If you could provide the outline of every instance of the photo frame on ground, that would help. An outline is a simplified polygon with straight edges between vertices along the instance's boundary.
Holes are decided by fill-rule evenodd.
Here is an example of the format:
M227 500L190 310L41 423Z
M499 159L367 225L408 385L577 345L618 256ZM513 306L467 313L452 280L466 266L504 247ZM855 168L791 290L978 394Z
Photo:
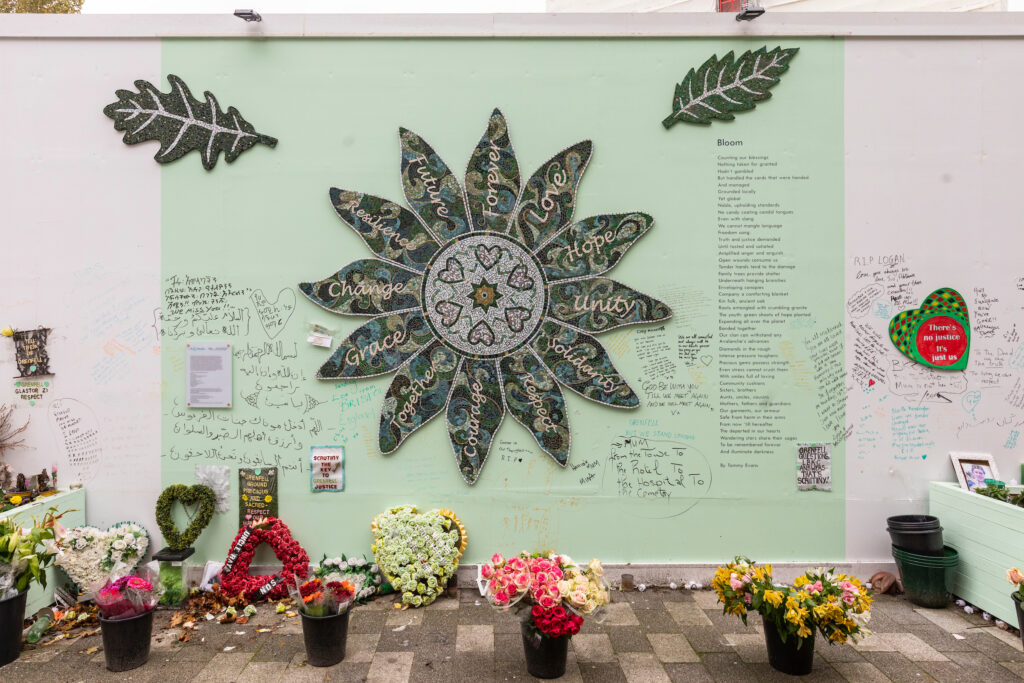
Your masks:
M1000 479L995 461L991 454L983 453L949 452L954 471L961 488L971 491L985 486L984 479Z

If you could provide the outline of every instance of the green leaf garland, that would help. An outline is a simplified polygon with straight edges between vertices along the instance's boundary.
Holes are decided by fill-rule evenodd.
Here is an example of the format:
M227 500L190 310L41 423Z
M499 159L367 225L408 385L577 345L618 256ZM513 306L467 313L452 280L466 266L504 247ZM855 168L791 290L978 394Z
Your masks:
M781 76L788 68L788 63L799 49L777 47L769 52L765 46L755 51L746 51L736 60L731 50L720 61L715 54L696 70L691 68L681 83L676 86L672 102L673 113L661 122L667 129L676 123L709 124L715 119L733 120L733 112L755 109L756 102L772 97L768 90L778 83Z
M193 544L211 520L215 509L216 495L210 487L198 484L190 486L175 484L166 488L159 496L156 507L156 518L163 537L168 547L174 550L184 550ZM183 506L195 504L199 506L196 516L184 532L179 532L170 513L175 500L180 501Z
M115 130L126 131L122 142L131 145L150 140L160 141L160 148L154 158L159 163L168 163L176 160L193 150L200 151L203 167L212 171L223 150L227 163L233 162L241 153L260 143L274 148L278 141L274 138L257 133L252 125L232 106L224 113L213 95L208 91L204 92L204 102L195 99L182 79L172 74L167 77L172 90L165 94L146 80L134 81L138 93L128 90L116 90L118 101L107 105L102 112L115 121Z

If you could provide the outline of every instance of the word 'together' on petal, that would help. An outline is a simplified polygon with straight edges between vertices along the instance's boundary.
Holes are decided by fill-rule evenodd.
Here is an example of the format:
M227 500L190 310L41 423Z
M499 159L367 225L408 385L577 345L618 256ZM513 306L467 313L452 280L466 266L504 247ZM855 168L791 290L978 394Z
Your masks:
M529 249L534 250L541 246L547 239L570 221L575 207L578 186L592 153L592 141L586 140L574 145L557 154L546 162L526 181L514 219L511 234Z
M653 227L654 221L650 215L642 212L623 213L592 216L570 225L541 247L537 254L547 277L551 281L570 278L603 274L615 266L630 247L642 236Z
M480 475L496 433L504 417L504 410L498 368L495 361L466 358L455 380L447 408L446 418L449 435L459 472L467 484L473 485Z
M540 447L562 467L566 466L569 455L570 439L568 415L564 399L556 381L536 356L527 348L522 348L500 360L501 385L506 405L511 416L531 433Z
M585 398L611 406L623 408L635 408L639 406L639 399L613 365L606 351L597 339L582 332L549 320L542 325L536 338L531 342L531 346L559 382Z
M472 229L478 231L505 232L514 211L521 187L520 169L510 139L506 121L500 110L496 108L492 113L486 130L472 154L466 171L465 186Z
M443 410L448 399L461 359L459 355L436 340L421 351L399 370L386 392L380 414L379 445L382 454L391 454L414 432Z
M318 281L299 283L299 290L313 303L332 312L345 315L377 315L420 307L422 275L379 259L361 259L346 266L338 272Z
M419 272L423 271L430 259L440 246L413 213L396 203L371 195L331 187L330 192L331 202L336 212L343 221L355 230L371 250L382 258L411 268Z
M672 316L672 310L664 303L618 282L604 277L596 277L555 283L550 287L548 312L551 316L574 327L596 334L609 331L623 326L664 321Z
M329 379L371 377L395 371L407 360L433 339L433 335L420 310L412 310L374 318L358 328L347 337L320 368L317 374L317 379Z

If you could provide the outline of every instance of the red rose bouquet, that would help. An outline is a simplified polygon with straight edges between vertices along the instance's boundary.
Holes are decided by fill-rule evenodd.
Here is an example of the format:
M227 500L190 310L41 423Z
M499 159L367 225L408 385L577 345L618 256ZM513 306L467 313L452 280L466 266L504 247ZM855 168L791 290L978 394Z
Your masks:
M482 565L480 571L481 578L486 584L486 592L490 603L497 609L519 608L532 604L527 620L531 631L538 637L555 638L574 635L579 632L584 617L593 615L610 602L610 594L603 580L603 568L596 558L584 567L577 566L568 556L552 553L545 555L524 553L506 560L499 553L493 556L490 563Z

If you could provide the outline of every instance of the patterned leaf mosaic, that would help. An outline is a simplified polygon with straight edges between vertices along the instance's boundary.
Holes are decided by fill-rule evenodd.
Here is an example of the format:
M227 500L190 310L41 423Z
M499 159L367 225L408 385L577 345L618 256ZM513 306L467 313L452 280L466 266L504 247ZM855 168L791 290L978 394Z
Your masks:
M335 210L379 258L361 259L322 279L299 284L300 291L314 304L339 314L371 317L343 341L317 373L320 379L359 378L395 372L380 413L379 446L382 453L393 453L421 426L443 412L459 473L469 485L478 479L506 412L529 431L543 451L563 467L568 463L570 439L567 408L559 384L595 402L622 408L637 408L639 400L594 334L633 324L663 321L672 315L666 304L601 275L611 269L653 224L652 216L639 212L595 216L572 223L578 186L594 149L590 141L579 142L554 155L523 183L505 117L495 109L468 163L464 187L432 147L415 132L400 128L402 186L410 210L386 199L333 187L329 193Z
M122 142L131 145L153 140L160 141L160 147L154 158L159 163L170 163L193 151L199 151L204 168L212 171L222 151L229 164L245 151L260 143L275 148L277 139L256 132L253 126L232 106L225 113L211 92L204 92L204 101L196 100L187 86L178 76L172 74L167 77L171 85L170 93L161 93L157 87L145 80L134 81L138 92L127 90L116 90L118 101L107 105L102 112L115 121L115 130L126 131Z
M696 70L691 68L681 83L676 86L672 101L673 113L662 122L666 129L678 122L701 124L710 124L714 119L733 120L735 112L754 109L757 102L770 98L769 89L776 85L798 48L785 49L778 46L769 52L766 46L752 52L748 50L735 60L732 50L719 60L715 54Z

